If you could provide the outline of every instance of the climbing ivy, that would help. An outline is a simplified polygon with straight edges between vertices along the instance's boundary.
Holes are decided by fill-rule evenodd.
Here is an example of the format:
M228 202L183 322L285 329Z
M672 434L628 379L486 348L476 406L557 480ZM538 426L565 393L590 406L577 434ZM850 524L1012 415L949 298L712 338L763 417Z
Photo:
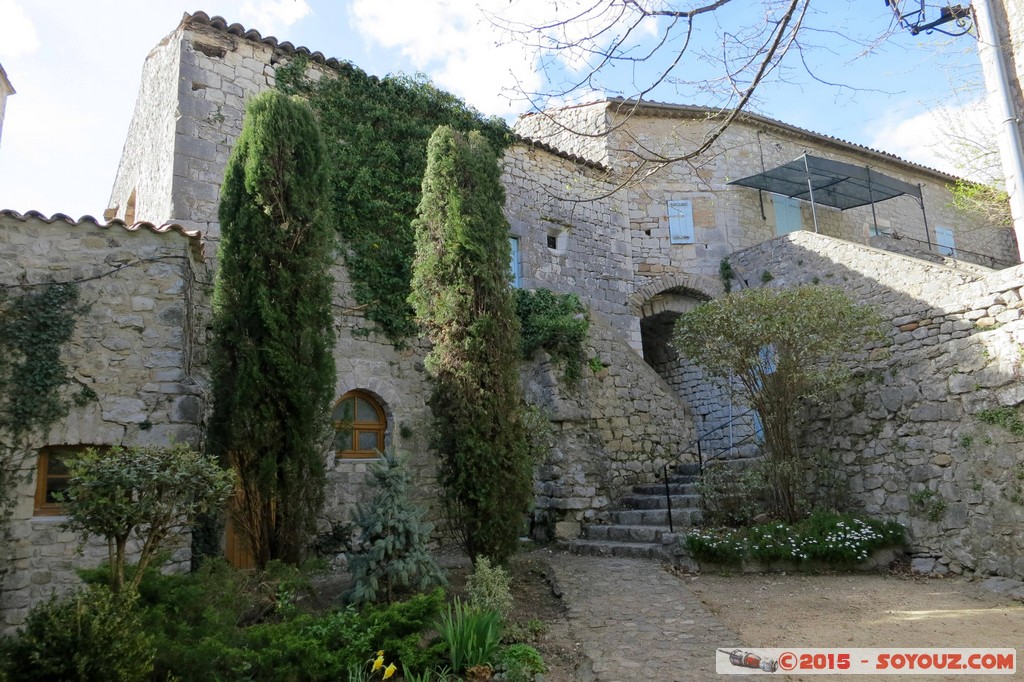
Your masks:
M68 403L62 389L72 381L63 358L62 347L72 336L77 316L87 309L80 303L78 287L74 284L52 284L38 287L14 296L9 289L0 289L0 432L4 440L0 454L0 519L9 510L15 477L24 457L22 444L26 436L37 430L45 429L67 413ZM80 404L96 396L90 388L81 385L71 399Z
M374 321L388 338L398 344L416 331L411 308L407 302L410 291L411 267L415 249L412 224L421 195L421 184L426 166L426 143L438 125L447 125L458 131L478 130L495 150L505 149L511 139L509 128L500 118L486 118L458 98L433 86L425 77L392 76L377 78L348 63L337 67L336 76L313 81L306 77L307 59L298 58L277 70L277 86L287 93L306 97L319 121L327 149L326 160L330 184L329 211L343 243L347 268L352 280L354 297L367 318Z
M590 321L586 309L575 294L556 294L546 289L531 291L515 289L516 311L521 324L521 355L528 360L539 348L547 352L554 362L562 367L564 381L570 386L575 385L582 376L582 368L585 355L584 350Z

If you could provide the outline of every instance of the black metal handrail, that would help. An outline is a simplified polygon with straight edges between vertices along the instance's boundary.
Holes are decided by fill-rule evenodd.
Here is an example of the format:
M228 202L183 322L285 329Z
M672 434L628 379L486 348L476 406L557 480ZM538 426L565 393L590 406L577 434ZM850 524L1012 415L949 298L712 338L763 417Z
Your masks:
M944 248L951 248L955 254L966 254L974 257L981 261L988 261L993 268L998 267L1003 268L1017 266L1019 263L1004 260L988 254L984 254L967 250L957 246L949 247L941 247L923 240L899 234L882 232L878 232L877 236L881 236L889 238L895 241L910 241L927 246L922 250L955 260L963 260L978 265L984 266L984 262L976 262L969 259L959 258L955 255L942 253L939 249Z
M750 409L739 415L735 415L726 422L698 437L684 446L676 456L664 463L663 468L663 477L667 506L670 533L674 533L674 527L672 516L671 498L668 479L669 475L669 467L678 464L682 456L690 451L692 447L696 446L698 458L698 476L703 477L704 461L701 446L701 441L707 439L707 437L727 427L731 426L739 420L756 413L755 409ZM755 433L731 445L730 450L755 437ZM717 458L712 456L708 461Z

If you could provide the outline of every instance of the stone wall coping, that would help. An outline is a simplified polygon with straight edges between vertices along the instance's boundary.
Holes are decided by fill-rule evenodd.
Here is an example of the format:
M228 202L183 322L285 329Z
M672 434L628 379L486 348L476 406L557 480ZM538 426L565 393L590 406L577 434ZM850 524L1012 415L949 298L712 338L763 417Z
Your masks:
M197 259L203 260L205 256L202 234L199 230L187 228L177 223L165 223L158 225L150 222L142 221L129 224L119 219L113 219L107 222L101 222L90 215L83 216L77 220L63 213L56 213L48 217L43 213L33 210L28 211L23 214L11 209L0 209L0 219L8 218L21 222L27 222L35 220L48 224L61 222L73 227L82 227L89 226L104 229L118 227L128 232L148 231L155 234L164 234L175 233L188 239L190 248Z
M769 126L817 142L839 147L862 155L866 153L890 163L895 163L928 173L947 183L957 181L960 177L904 159L894 154L862 145L829 135L813 131L758 114L742 111L737 118L738 122ZM730 111L695 105L677 104L653 101L639 101L620 98L611 98L607 100L609 110L617 114L670 118L722 118Z
M221 16L210 16L204 12L198 11L193 13L185 12L178 27L186 27L192 25L199 25L208 26L229 34L252 42L264 44L290 55L298 54L306 56L313 62L335 68L342 68L350 62L327 56L318 51L312 51L308 48L303 46L296 46L287 41L281 42L274 36L264 36L256 29L247 29L239 23L229 23Z
M806 230L802 230L775 237L765 242L734 252L729 256L730 260L742 254L764 248L773 242L788 241L796 243L817 241L824 243L830 242L851 249L869 253L879 254L891 258L911 262L918 266L925 266L961 276L974 281L986 281L989 275L980 275L976 272L955 268L944 264L870 246Z

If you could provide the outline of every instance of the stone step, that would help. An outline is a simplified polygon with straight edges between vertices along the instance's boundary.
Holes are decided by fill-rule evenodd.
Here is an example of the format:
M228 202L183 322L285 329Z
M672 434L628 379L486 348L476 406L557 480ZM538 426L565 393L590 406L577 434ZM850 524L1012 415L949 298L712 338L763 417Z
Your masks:
M667 556L661 543L629 543L599 540L578 539L566 542L567 547L575 554L593 556L653 559L661 560Z
M602 521L608 525L622 525L626 526L637 525L668 526L668 510L664 509L638 510L612 510L603 512L598 515L598 520ZM694 508L675 508L671 511L674 528L689 526L698 524L701 519L701 510Z
M700 476L690 475L670 475L668 480L670 484L696 484L700 482L701 478ZM664 485L663 481L659 481L659 485Z
M624 509L668 509L668 501L664 495L652 494L648 495L629 495L621 497L618 504ZM672 509L698 508L700 501L699 495L694 494L678 495L674 494L670 496Z
M667 535L670 530L668 526L640 525L589 525L584 530L584 539L593 540L603 540L620 542L643 543L661 543L663 536Z
M695 482L684 482L674 481L670 479L668 487L669 493L673 495L697 495L697 487ZM633 487L633 493L637 495L659 495L664 496L665 492L665 483L638 485Z
M677 464L671 471L677 475L687 475L696 477L700 475L701 465L695 462L689 463Z

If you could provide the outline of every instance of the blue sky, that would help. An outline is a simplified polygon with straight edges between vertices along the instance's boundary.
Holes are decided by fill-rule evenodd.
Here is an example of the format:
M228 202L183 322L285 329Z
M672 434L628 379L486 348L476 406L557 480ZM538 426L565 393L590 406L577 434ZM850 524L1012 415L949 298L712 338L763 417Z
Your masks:
M505 43L482 16L477 5L500 9L513 19L530 20L551 8L551 0L208 0L201 4L170 0L0 0L0 60L18 93L8 100L0 152L0 208L99 216L105 208L134 105L145 55L178 24L184 12L199 10L353 63L374 74L423 72L486 113L513 118L525 105L506 97L514 82L541 87L537 66L519 45ZM818 30L806 38L819 46L805 54L821 79L844 85L828 86L794 69L784 83L768 83L761 91L756 111L792 124L884 150L933 167L945 165L928 146L937 139L944 120L941 108L959 117L957 106L978 95L964 92L962 84L981 79L971 37L955 39L894 33L863 57L864 47L839 36L855 36L867 41L883 36L892 24L883 0L825 0L811 19ZM729 22L748 23L758 2L741 0L715 20L722 30L732 30ZM699 93L658 90L654 99L683 103L708 104ZM704 59L687 64L685 72L698 79L708 66ZM706 48L715 48L712 26L705 25ZM618 74L612 85L627 87Z

